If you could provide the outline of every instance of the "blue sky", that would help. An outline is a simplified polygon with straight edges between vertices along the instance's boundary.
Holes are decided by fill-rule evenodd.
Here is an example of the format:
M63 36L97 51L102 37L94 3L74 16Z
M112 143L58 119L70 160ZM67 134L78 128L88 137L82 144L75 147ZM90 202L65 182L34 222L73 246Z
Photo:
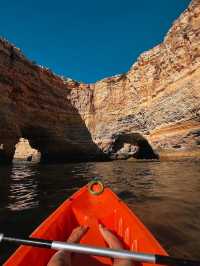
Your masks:
M58 1L46 0L11 0L0 2L0 35L4 37L19 47L28 58L37 62L37 63L50 68L55 73L81 81L91 83L103 78L117 74L126 72L142 52L150 49L162 41L165 35L175 19L185 10L190 2L189 0L98 0L56 0Z

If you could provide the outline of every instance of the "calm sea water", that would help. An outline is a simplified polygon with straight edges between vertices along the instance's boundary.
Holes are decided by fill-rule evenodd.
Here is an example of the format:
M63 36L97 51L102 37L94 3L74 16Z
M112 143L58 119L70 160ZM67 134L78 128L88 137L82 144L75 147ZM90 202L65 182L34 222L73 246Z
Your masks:
M85 163L56 165L37 165L29 163L16 162L11 166L0 166L0 231L11 236L28 236L33 230L37 226L65 199L85 184L89 182L94 176L98 176L102 178L105 184L110 186L129 206L140 218L171 255L200 259L200 161L160 162L141 162L116 161L112 162ZM0 244L0 263L1 265L14 249L11 245Z

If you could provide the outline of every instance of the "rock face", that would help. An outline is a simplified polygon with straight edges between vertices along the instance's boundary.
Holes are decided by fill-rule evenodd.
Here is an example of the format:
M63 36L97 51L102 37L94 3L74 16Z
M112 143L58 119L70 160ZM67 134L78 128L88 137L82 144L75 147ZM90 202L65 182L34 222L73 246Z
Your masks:
M14 159L19 160L30 161L35 162L39 162L40 160L41 155L36 149L32 149L30 145L28 140L23 138L20 138L19 142L16 144L15 149Z
M13 156L16 144L21 137L28 139L32 147L40 151L43 161L66 160L76 159L85 160L104 158L104 154L112 158L155 158L177 154L181 156L200 156L200 7L200 0L193 0L186 11L175 21L162 43L149 51L142 54L137 61L126 74L119 75L99 81L94 84L84 84L68 79L61 79L48 70L34 64L28 60L13 46L1 39L0 44L0 155L1 161L10 161Z
M69 98L70 89L67 88L71 86L71 81L64 81L46 69L36 66L22 55L20 51L5 41L1 40L0 43L0 139L0 163L11 162L13 158L16 144L20 138L24 138L28 140L32 148L37 149L41 154L41 159L43 162L70 161L75 160L80 161L97 159L101 159L104 155L92 140L90 133L86 127L78 112L71 104Z
M137 61L126 74L120 75L102 80L83 90L78 88L71 91L71 101L80 113L91 133L94 140L103 151L107 152L115 143L115 136L120 135L124 136L124 143L130 143L130 138L126 140L126 135L132 134L132 143L140 146L139 139L146 140L156 153L162 156L177 153L177 155L200 155L200 0L193 0L188 8L175 22L167 34L163 43L144 53L139 57ZM138 134L140 134L140 138L137 138ZM146 156L150 158L153 155Z

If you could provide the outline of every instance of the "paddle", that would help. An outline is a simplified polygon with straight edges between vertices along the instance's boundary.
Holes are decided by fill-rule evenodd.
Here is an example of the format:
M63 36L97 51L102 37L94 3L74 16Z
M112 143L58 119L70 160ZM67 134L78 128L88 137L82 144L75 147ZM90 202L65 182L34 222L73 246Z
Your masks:
M25 245L39 247L52 249L59 250L65 250L71 252L75 252L85 254L115 258L125 258L140 262L144 262L158 264L170 265L174 265L182 266L180 265L189 266L196 266L200 265L200 261L195 261L182 259L159 255L153 254L149 254L133 252L125 250L121 250L95 247L91 246L78 244L74 244L63 242L46 240L33 238L22 239L4 236L4 234L0 234L0 242L12 242Z

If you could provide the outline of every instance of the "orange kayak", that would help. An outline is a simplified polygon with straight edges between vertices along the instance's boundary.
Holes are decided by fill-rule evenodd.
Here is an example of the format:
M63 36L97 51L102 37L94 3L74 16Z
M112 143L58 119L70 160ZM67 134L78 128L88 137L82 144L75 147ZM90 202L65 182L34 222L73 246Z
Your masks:
M31 237L59 241L66 241L72 230L79 225L87 225L89 229L82 239L80 243L99 247L107 247L99 231L98 227L99 223L104 225L118 236L123 242L124 248L133 251L145 253L149 253L163 255L168 255L165 251L149 231L128 207L108 188L104 188L101 182L95 181L82 188L68 199L49 216L31 235ZM20 246L16 251L4 264L4 266L45 266L55 251L43 248L39 248L26 246ZM96 256L91 256L80 254L73 254L73 265L91 266L112 265L112 260L108 258ZM133 263L133 265L152 266L156 264L142 263Z

